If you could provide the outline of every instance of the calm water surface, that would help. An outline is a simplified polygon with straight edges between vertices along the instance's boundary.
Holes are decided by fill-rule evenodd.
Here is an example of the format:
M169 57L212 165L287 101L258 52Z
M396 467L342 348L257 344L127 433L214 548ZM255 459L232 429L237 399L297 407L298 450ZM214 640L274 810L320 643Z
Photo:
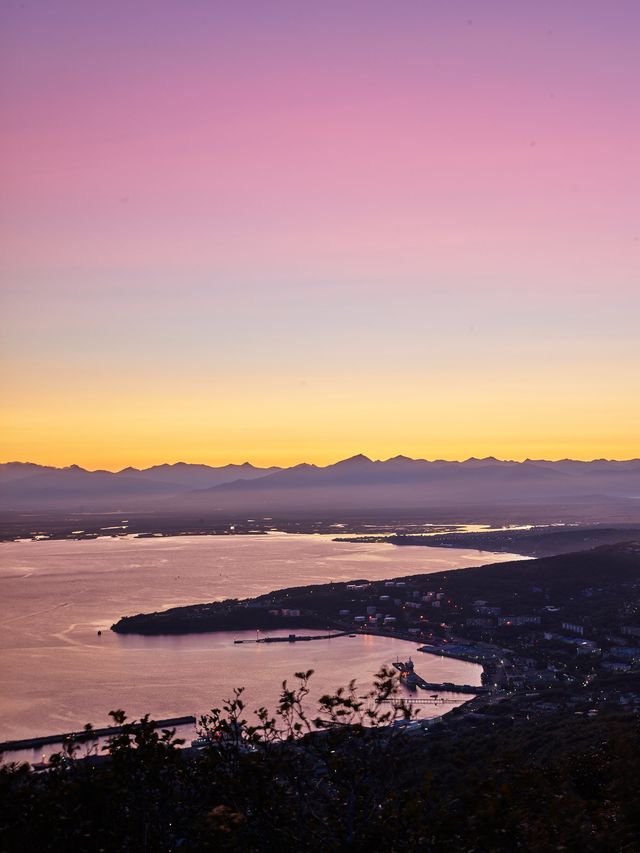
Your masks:
M389 544L337 543L325 536L272 534L258 537L182 537L155 539L107 538L91 541L29 541L0 544L0 639L1 659L0 740L75 730L89 720L96 725L108 724L108 710L123 707L131 717L149 712L158 718L202 712L220 703L235 686L245 686L249 706L273 702L283 679L302 669L315 668L314 691L318 696L355 678L365 691L378 667L415 650L412 643L377 637L341 638L311 643L262 645L233 645L239 633L157 637L120 636L107 629L122 615L226 598L252 596L285 586L360 578L381 579L410 573L433 572L519 558L515 556L450 548L398 547ZM479 683L479 666L419 654L417 669L428 680ZM430 707L422 716L442 713Z

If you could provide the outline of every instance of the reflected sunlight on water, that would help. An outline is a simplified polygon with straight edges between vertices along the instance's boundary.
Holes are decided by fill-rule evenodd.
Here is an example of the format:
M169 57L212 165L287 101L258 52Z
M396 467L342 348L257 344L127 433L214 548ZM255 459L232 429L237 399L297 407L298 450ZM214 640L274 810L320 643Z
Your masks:
M109 709L123 707L131 716L149 712L161 718L202 711L221 701L234 686L246 686L249 699L257 704L275 699L281 681L301 669L316 668L315 685L320 693L356 678L366 686L379 666L411 648L412 643L376 637L343 638L313 643L233 646L234 634L210 634L164 637L118 636L108 629L120 616L200 602L256 595L285 586L359 578L382 579L411 573L432 572L519 558L460 549L338 543L325 536L277 534L258 537L192 537L3 543L0 547L0 581L3 601L0 639L3 694L0 703L0 736L1 740L77 729L87 721L104 725ZM434 659L426 655L419 661L426 678L432 667L452 667L445 680L476 682L479 668L472 664Z

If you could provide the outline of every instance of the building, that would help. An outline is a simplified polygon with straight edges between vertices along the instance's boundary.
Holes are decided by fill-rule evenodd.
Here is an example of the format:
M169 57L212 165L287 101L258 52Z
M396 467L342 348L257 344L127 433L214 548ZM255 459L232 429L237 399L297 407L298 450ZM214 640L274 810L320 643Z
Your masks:
M528 615L521 615L515 616L502 616L498 618L498 625L515 626L520 626L530 624L540 624L541 620L540 616Z
M621 672L626 672L630 671L630 665L626 663L617 661L603 661L600 665L601 668L608 671Z
M640 658L640 647L630 646L612 646L609 652L611 657L623 660L631 660L636 658Z
M578 634L582 636L584 635L584 626L574 623L566 622L562 622L562 628L567 631Z

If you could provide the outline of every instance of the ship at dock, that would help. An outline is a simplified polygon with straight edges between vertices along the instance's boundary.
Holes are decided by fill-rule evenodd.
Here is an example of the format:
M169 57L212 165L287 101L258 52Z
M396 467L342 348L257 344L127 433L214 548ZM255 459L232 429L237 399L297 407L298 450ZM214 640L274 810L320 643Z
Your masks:
M489 688L485 686L463 685L446 682L438 683L432 682L428 682L415 672L413 660L409 657L408 661L403 661L397 660L392 664L399 672L401 684L411 691L415 691L419 688L430 691L468 694L473 695L491 692Z
M397 660L392 664L399 672L400 682L411 691L416 691L418 686L422 686L423 679L415 673L413 661L410 657L406 662Z

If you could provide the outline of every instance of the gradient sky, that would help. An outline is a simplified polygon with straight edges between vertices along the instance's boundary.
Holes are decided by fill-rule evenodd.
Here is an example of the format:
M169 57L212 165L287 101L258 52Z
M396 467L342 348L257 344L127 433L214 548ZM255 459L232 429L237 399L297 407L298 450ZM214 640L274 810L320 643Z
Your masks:
M181 460L197 462L324 463L359 452L381 458L399 453L430 458L640 456L640 4L637 0L433 1L135 0L89 3L84 0L4 0L1 16L2 140L2 458L111 468Z

